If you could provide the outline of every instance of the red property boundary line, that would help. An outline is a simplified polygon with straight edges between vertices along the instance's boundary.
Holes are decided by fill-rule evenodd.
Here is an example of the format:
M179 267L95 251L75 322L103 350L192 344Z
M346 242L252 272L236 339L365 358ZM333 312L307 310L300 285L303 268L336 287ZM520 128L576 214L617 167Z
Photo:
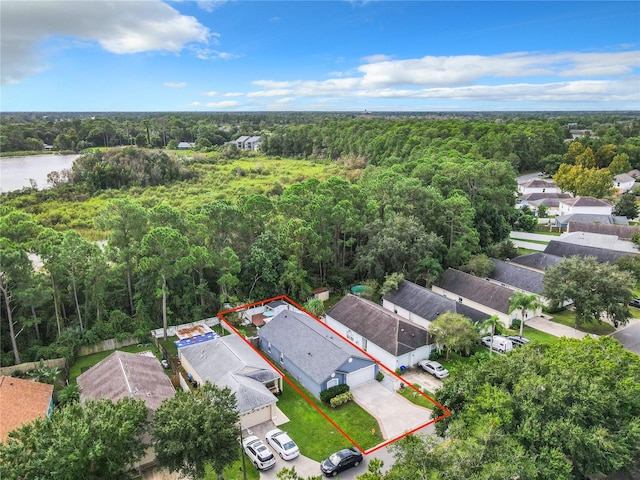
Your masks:
M451 412L445 407L432 398L416 388L410 383L382 364L368 353L320 320L307 310L285 295L278 296L244 305L223 311L217 313L217 317L230 329L237 335L258 354L276 371L284 378L287 383L335 428L348 440L364 454L367 455L387 446L419 430L435 423L451 415ZM257 305L264 305L275 300L283 300L304 312L324 327L355 348L361 353L376 363L380 369L384 369L387 374L391 375L438 407L446 413L421 425L401 435L388 440L366 451L361 447L329 417L303 392L264 354L250 343L239 331L226 320L224 316L238 311L245 310Z

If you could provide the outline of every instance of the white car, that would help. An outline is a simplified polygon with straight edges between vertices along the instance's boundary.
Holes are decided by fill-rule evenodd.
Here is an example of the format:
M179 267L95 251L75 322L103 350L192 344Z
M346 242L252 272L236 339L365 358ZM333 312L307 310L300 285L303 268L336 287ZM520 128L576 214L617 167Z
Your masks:
M275 465L276 461L275 457L271 451L257 436L253 435L243 440L242 444L245 452L249 458L258 470L266 470L273 467Z
M266 438L268 442L279 456L284 460L291 460L299 456L300 452L298 447L294 441L290 437L287 433L279 429L274 429L266 433Z
M431 374L440 379L445 378L449 376L449 371L438 362L434 361L423 360L417 363L423 370Z

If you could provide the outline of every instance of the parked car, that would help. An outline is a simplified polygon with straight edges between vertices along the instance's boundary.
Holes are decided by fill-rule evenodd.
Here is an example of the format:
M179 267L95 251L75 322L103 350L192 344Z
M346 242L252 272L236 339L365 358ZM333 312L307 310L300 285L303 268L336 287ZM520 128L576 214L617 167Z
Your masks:
M327 476L335 476L340 472L359 465L363 460L363 455L360 451L353 447L344 449L332 454L326 459L321 462L321 471Z
M256 436L252 435L243 440L242 444L245 452L251 461L258 470L266 470L273 467L275 465L276 461L275 457L269 448Z
M636 298L629 302L629 305L636 308L640 308L640 298Z
M507 336L506 338L510 340L513 344L514 347L517 347L525 345L531 342L531 340L523 336Z
M426 360L418 361L418 366L426 372L431 374L440 379L444 378L449 376L449 371L438 362Z
M513 342L505 337L497 335L493 336L493 350L504 353L513 349ZM492 336L486 336L481 339L482 344L491 349L492 341Z
M300 452L298 447L295 442L291 439L287 433L279 429L275 429L267 432L266 437L267 441L280 457L285 460L291 460L299 456Z

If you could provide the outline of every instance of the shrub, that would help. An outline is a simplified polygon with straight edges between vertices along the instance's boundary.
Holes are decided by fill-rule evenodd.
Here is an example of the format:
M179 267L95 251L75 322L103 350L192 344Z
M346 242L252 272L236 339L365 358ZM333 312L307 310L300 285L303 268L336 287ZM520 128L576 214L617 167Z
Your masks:
M344 393L348 392L350 388L347 384L342 384L330 388L324 391L320 392L320 398L323 403L330 403L331 399L335 397Z
M352 392L348 391L344 393L343 393L332 398L331 398L330 402L330 406L333 408L337 408L337 407L346 403L352 400L353 400L353 396Z
M376 380L380 382L381 381L384 379L384 373L383 375L382 371L378 371L377 375L376 376Z

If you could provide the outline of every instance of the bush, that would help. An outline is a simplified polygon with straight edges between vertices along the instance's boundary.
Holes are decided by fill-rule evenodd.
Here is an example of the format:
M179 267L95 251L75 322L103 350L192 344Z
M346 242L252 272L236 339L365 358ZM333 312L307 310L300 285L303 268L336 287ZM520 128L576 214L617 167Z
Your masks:
M337 408L337 407L346 403L352 400L353 400L353 395L351 392L347 391L348 392L343 393L332 398L331 398L330 402L330 406L333 408Z
M380 382L381 381L384 379L384 373L383 375L382 371L378 371L377 375L376 376L376 380Z
M520 328L521 320L519 319L513 319L511 324L510 327L511 329L520 331L519 330ZM496 328L496 334L500 334L499 333Z
M341 384L330 388L321 392L320 393L320 398L323 403L330 403L332 398L345 393L349 391L350 389L349 385L345 384Z

